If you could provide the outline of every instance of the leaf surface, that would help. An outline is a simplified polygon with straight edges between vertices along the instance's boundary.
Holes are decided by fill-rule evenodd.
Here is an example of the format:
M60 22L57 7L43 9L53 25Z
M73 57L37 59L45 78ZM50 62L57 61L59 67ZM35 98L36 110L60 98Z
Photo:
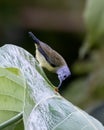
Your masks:
M0 53L0 60L1 66L6 67L14 67L19 68L23 75L26 83L25 102L24 108L23 117L25 128L25 130L77 130L104 130L104 128L101 123L86 113L69 102L61 96L56 92L54 90L54 86L49 82L44 73L36 61L33 56L23 49L19 47L12 45L6 45L1 48Z

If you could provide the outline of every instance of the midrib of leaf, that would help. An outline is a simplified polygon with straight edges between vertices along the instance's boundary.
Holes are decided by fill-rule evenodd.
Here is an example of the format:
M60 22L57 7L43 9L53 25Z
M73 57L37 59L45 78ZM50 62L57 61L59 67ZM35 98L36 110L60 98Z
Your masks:
M75 109L86 119L89 123L89 125L90 123L92 127L96 130L98 130L95 125L91 122L81 110L74 106Z
M61 96L59 95L55 95L51 96L48 96L41 100L34 106L33 111L35 109L42 103L49 99L56 98L61 98ZM29 117L30 117L29 115L28 119L29 121ZM26 122L28 123L28 121ZM31 112L32 114L32 111ZM30 115L31 115L31 114L30 113ZM29 124L27 124L27 125L28 125Z
M68 115L68 116L55 126L52 130L54 130L60 125L66 121L64 120L66 120L74 113L76 112L72 112L72 113Z
M98 130L95 125L91 122L91 120L87 118L87 117L81 110L74 106L73 106L76 111L75 111L70 114L64 119L55 126L52 130L54 130L60 125L66 121L64 120L67 120L70 116L71 118L72 113L73 114L77 111L85 118L92 127L96 130ZM85 125L81 130L85 129L88 125Z

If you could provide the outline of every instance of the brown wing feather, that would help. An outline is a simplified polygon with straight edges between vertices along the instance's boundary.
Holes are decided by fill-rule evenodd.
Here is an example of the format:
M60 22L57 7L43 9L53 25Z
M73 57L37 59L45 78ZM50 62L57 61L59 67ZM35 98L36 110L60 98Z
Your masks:
M40 50L41 52L44 56L46 59L50 64L51 65L54 67L57 67L65 65L66 63L62 56L54 50L49 46L46 44L42 42L41 42L38 48L39 48L39 52Z

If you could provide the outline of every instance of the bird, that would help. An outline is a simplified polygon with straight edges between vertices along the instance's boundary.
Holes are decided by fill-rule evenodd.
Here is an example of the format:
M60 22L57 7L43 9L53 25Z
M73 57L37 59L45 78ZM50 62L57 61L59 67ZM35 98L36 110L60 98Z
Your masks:
M44 68L53 73L56 73L58 76L59 81L59 85L57 87L59 88L61 86L63 81L71 75L71 72L66 62L62 56L56 51L49 46L49 45L39 40L32 32L28 32L29 35L32 39L35 44L36 48L36 58L42 68Z

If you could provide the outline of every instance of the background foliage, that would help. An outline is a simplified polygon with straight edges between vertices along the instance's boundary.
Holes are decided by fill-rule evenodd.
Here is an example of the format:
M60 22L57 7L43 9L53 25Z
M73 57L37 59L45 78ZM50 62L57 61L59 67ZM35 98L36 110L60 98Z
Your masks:
M87 2L85 11L84 16L86 25L87 33L85 40L79 51L79 57L75 64L72 67L74 73L76 73L76 75L80 75L80 78L78 78L72 82L67 91L67 88L65 93L64 91L65 96L69 99L76 103L82 107L89 110L92 114L104 123L104 121L102 117L102 114L104 111L103 103L104 99L104 55L104 25L102 24L104 21L104 1L102 0L99 1L99 5L97 0L91 0L93 1L88 0ZM99 117L98 115L99 112ZM92 112L91 110L92 108Z

